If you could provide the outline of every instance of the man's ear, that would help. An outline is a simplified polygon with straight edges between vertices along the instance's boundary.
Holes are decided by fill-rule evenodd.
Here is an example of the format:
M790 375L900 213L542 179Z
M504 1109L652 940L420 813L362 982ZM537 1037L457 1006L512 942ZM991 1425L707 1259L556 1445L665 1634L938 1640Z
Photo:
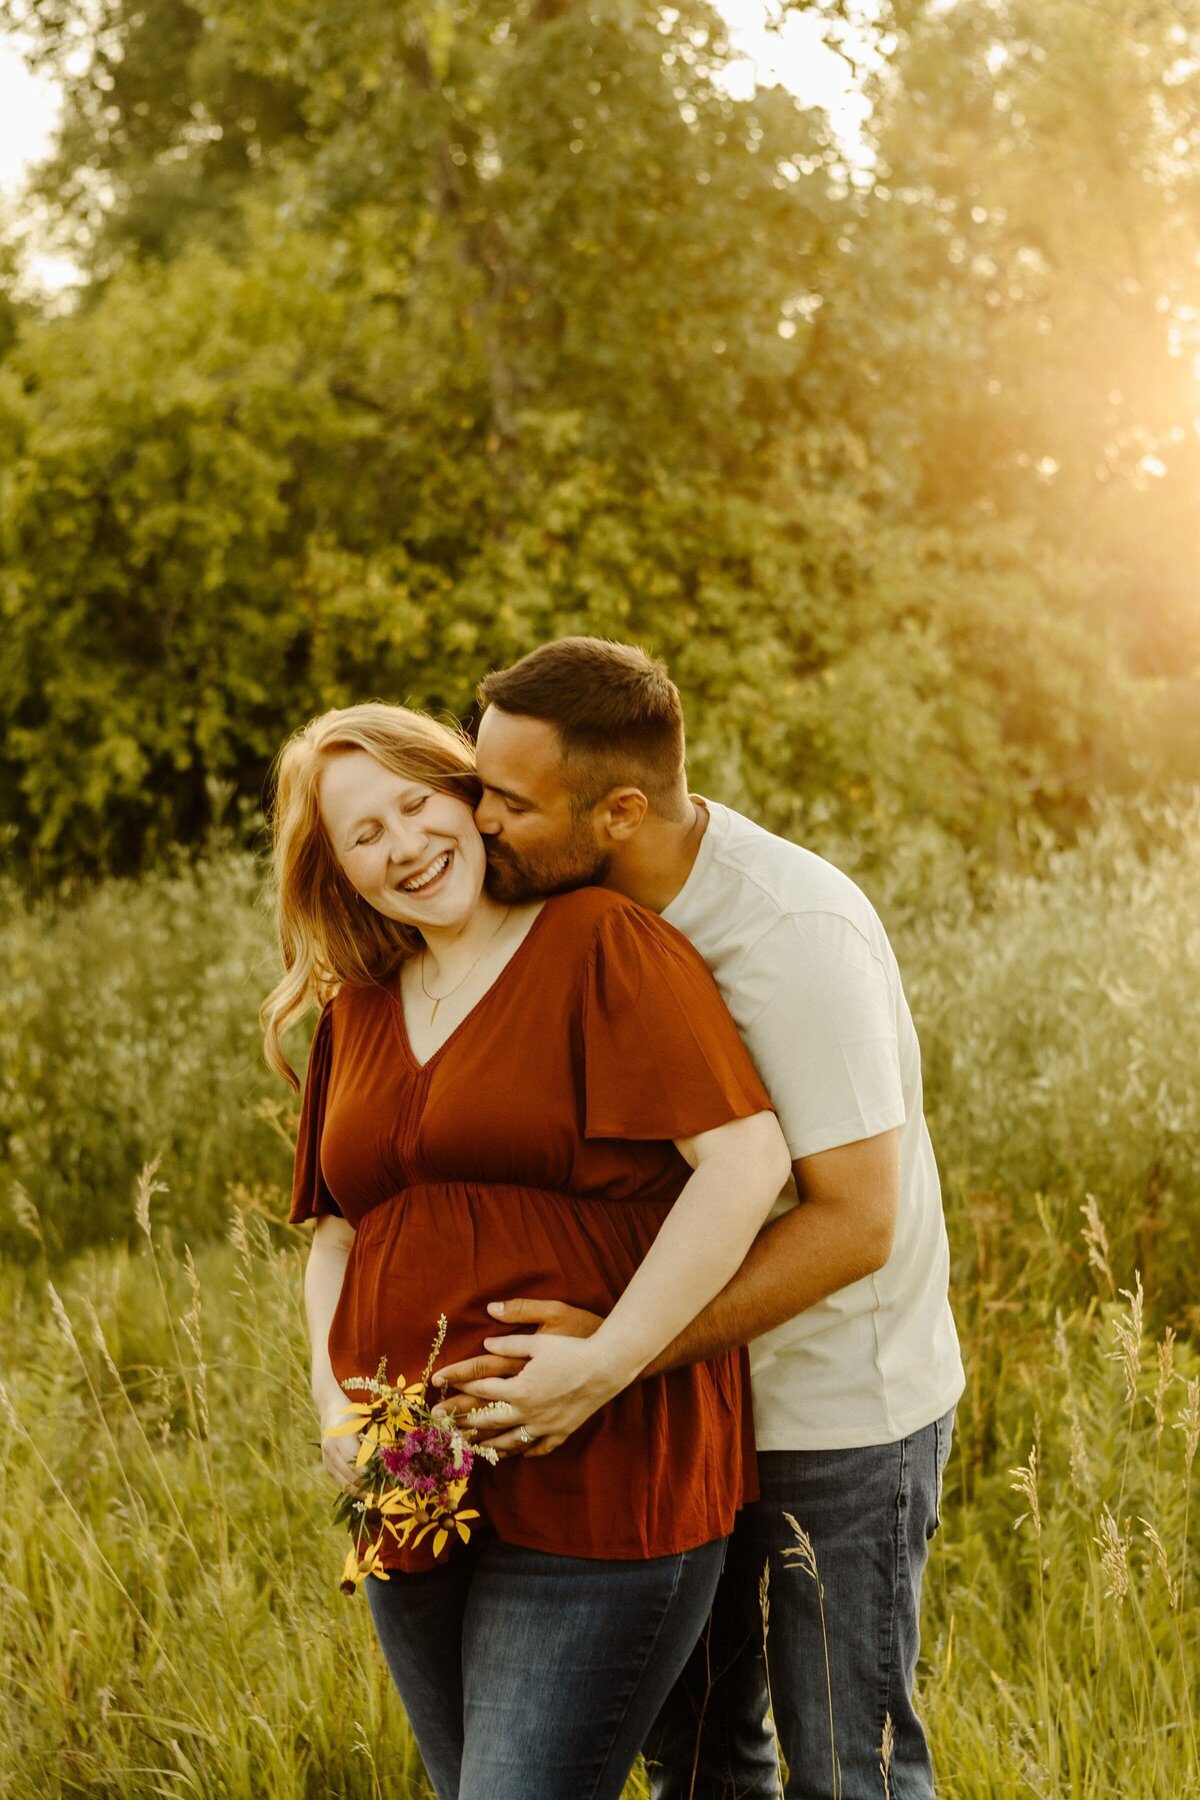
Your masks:
M622 787L613 790L598 803L594 817L598 838L624 842L631 838L640 827L649 809L648 801L644 793L635 787Z

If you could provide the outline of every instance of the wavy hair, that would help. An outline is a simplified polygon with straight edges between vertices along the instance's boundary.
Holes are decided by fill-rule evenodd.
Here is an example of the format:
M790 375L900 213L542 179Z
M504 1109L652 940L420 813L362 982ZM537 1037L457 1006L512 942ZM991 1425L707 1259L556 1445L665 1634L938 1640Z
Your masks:
M282 1052L281 1036L315 1001L323 1005L344 984L383 984L393 980L401 964L421 946L416 929L388 919L362 900L339 867L321 817L318 796L320 774L335 756L362 749L385 768L475 805L482 791L474 770L474 748L464 733L418 711L375 701L324 713L293 734L276 760L270 814L276 924L284 974L259 1009L267 1064L298 1090L299 1080Z

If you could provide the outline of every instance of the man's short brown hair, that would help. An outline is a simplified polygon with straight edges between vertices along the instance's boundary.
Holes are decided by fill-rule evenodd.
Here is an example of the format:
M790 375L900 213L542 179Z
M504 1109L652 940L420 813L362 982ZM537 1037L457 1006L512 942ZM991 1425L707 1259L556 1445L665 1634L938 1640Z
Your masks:
M572 809L581 815L616 786L639 787L655 811L672 820L683 816L685 750L683 716L679 694L664 665L635 646L576 635L537 647L508 669L491 672L477 687L481 708L493 704L506 713L540 719L555 726L561 740L564 772L572 790Z

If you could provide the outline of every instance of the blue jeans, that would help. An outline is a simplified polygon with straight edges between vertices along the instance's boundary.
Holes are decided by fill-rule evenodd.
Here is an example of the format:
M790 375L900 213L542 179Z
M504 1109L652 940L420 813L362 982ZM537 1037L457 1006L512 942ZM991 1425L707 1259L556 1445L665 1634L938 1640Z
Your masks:
M739 1514L709 1626L646 1741L653 1800L773 1800L797 1800L882 1800L881 1747L887 1716L895 1732L887 1784L892 1800L932 1800L935 1789L927 1744L911 1698L919 1645L920 1588L930 1541L939 1522L941 1479L951 1440L954 1413L898 1442L868 1448L817 1452L760 1452L761 1499ZM783 1552L797 1543L784 1512L791 1514L812 1539L822 1591L828 1672L817 1583ZM769 1699L788 1776L781 1790L775 1738L766 1720ZM769 1566L766 1660L760 1592L764 1564ZM830 1700L838 1775L835 1783L830 1737Z
M442 1566L366 1584L378 1638L439 1800L617 1800L647 1732L703 1628L715 1594L727 1539L680 1554L640 1562L573 1558L513 1546L483 1532Z

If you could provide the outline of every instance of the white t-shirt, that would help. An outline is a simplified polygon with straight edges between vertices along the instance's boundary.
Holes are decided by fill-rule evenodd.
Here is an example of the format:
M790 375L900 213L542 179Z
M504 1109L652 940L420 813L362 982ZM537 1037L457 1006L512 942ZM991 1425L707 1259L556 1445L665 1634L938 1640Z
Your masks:
M893 1251L884 1268L815 1304L750 1344L756 1434L759 1450L838 1449L893 1442L942 1417L963 1391L964 1375L948 1295L949 1257L937 1168L924 1116L919 1048L896 961L879 918L863 893L833 865L717 803L705 802L710 819L688 880L662 916L688 937L704 957L777 1109L793 1160L900 1127L900 1190ZM782 1192L772 1217L797 1204L794 1181Z

